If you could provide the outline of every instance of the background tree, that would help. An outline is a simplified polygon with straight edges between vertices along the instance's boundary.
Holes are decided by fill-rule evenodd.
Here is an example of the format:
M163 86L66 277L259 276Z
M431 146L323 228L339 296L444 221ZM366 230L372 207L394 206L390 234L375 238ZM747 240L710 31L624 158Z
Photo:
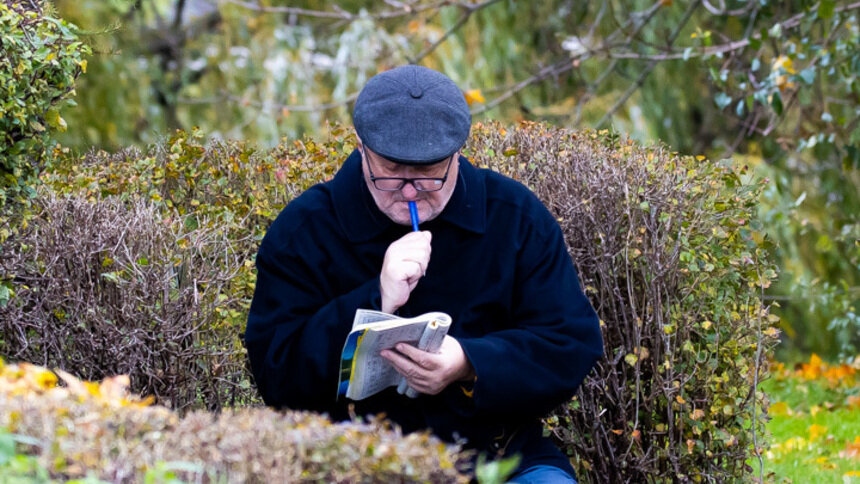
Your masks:
M785 350L856 353L860 323L856 308L860 294L860 173L858 10L860 2L824 0L732 0L580 2L569 0L539 2L426 0L373 2L360 0L280 2L269 0L151 0L57 1L63 15L88 29L97 52L81 85L80 107L64 115L72 126L62 140L73 146L112 148L155 140L170 128L199 126L213 137L245 138L270 146L284 136L320 133L328 119L349 122L351 103L366 79L380 70L410 61L442 70L463 87L477 119L540 120L571 127L612 127L645 141L661 139L680 152L740 159L771 180L763 213L768 232L780 242L775 254L783 274L766 296L778 302L788 338Z

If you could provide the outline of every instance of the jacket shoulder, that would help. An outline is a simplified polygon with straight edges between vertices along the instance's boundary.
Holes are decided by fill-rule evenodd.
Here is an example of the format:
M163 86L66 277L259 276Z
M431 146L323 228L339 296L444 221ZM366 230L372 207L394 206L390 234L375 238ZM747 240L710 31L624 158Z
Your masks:
M525 225L537 230L545 238L559 231L558 223L549 210L533 191L518 181L491 170L485 169L481 171L485 179L487 198L488 212L493 213L500 210L509 215L513 215Z
M261 248L265 246L275 250L279 250L296 238L314 231L312 227L322 224L333 223L336 218L329 188L326 184L319 184L310 188L297 197L290 201L278 215L267 231L261 244Z

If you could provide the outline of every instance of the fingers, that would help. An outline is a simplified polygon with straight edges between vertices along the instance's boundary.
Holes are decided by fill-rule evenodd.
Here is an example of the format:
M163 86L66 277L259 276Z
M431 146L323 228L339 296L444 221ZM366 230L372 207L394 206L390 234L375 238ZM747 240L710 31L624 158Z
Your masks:
M380 276L380 287L382 298L382 311L387 312L393 312L407 302L410 294L426 271L430 260L432 234L424 230L423 232L410 232L391 244L386 251Z
M439 365L435 359L433 354L423 351L411 345L401 343L396 346L396 350L410 360L423 369L432 370L438 369Z
M421 393L435 395L442 391L452 381L451 374L452 368L446 363L444 354L434 354L422 351L413 346L401 343L394 348L382 351L380 355L388 360L399 374L405 377L409 386Z
M389 361L398 373L405 377L410 385L414 387L417 384L426 384L431 376L429 372L403 354L397 351L385 350L380 354Z

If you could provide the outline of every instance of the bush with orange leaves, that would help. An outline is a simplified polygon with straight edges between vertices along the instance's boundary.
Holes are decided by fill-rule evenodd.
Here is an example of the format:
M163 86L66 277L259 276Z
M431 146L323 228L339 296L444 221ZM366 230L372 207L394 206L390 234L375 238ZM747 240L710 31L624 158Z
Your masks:
M461 457L456 447L445 445L427 434L411 434L406 436L380 421L333 424L324 417L304 412L279 413L268 409L253 408L219 413L195 412L181 418L174 412L128 393L128 376L116 376L97 383L82 381L63 371L52 372L30 364L4 365L0 359L0 428L27 437L18 443L18 453L36 456L40 465L54 476L61 479L93 476L112 482L142 482L149 471L172 463L176 477L187 482L422 482L435 483L464 482L468 480L457 467ZM58 375L64 386L58 386Z

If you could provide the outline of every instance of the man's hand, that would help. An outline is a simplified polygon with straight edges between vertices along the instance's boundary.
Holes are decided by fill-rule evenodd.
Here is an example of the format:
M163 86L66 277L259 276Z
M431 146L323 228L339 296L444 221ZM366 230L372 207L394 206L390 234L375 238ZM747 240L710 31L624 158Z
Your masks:
M429 262L431 250L431 233L427 231L411 232L391 244L386 251L380 276L381 303L383 312L392 313L405 304L408 300L410 294L426 271Z
M398 372L405 377L409 386L419 392L431 395L438 394L454 381L471 379L474 375L474 370L465 355L460 344L455 338L446 335L440 348L440 352L435 354L422 351L408 344L401 343L396 346L396 351L384 350L380 354L389 361Z

